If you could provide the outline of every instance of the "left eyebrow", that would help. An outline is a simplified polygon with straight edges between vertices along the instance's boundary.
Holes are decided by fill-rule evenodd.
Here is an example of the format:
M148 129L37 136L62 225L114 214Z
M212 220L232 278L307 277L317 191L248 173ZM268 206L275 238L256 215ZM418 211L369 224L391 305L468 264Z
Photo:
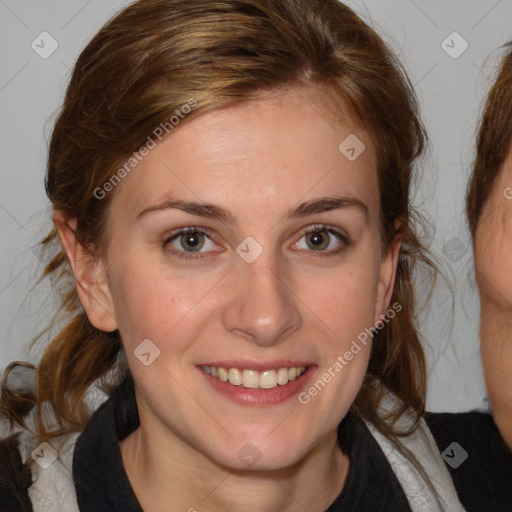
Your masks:
M137 219L147 215L153 212L171 209L178 209L190 214L220 221L226 224L236 224L236 217L230 212L219 206L207 203L179 200L174 199L146 208L137 215ZM287 212L285 218L289 219L341 209L354 208L363 213L367 221L369 216L368 209L365 203L356 198L339 196L329 196L320 198L306 202L304 202Z
M296 217L302 217L338 209L355 208L365 215L367 221L369 217L369 213L366 204L357 198L337 196L329 196L302 203L287 213L286 218L290 219Z

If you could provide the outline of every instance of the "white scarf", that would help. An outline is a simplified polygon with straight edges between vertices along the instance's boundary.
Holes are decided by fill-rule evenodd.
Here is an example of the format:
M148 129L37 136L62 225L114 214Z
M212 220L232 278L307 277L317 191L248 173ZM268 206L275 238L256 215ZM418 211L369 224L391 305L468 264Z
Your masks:
M373 425L365 421L370 431L380 446L401 486L407 498L413 512L466 512L459 500L451 478L433 437L425 421L421 419L418 428L411 434L404 438L399 438L400 443L414 454L427 474L437 496L431 490L413 464L398 451L384 435L379 432Z

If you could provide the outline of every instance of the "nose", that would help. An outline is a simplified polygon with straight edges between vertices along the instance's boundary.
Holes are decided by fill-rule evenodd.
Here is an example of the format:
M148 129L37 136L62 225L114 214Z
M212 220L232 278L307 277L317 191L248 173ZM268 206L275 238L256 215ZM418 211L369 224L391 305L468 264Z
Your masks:
M243 336L262 346L270 346L277 343L300 328L302 320L298 307L299 299L292 290L284 272L273 258L265 257L263 252L252 264L239 259L233 269L229 285L232 289L229 300L224 311L224 322L226 329L239 336Z

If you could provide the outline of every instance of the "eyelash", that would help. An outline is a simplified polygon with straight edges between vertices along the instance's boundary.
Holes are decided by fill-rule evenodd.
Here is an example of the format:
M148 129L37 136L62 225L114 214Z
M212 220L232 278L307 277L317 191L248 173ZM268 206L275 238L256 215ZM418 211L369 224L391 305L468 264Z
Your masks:
M211 237L210 231L199 227L192 226L183 228L178 231L170 236L165 238L163 242L163 247L177 257L182 260L199 259L206 256L198 255L202 253L189 253L181 251L176 250L173 248L169 248L168 244L175 239L185 234L192 233L200 233L205 235Z
M208 256L201 255L201 252L190 253L169 248L168 244L177 238L185 234L192 233L199 233L207 236L211 239L211 233L208 229L192 226L181 229L177 232L165 238L162 243L162 247L170 252L181 260L200 259ZM327 252L325 251L318 251L317 255L321 257L327 257L336 255L342 252L351 243L347 236L335 229L325 224L317 224L302 230L298 240L312 232L326 232L335 236L343 245L341 248ZM315 252L317 251L310 250L307 252Z

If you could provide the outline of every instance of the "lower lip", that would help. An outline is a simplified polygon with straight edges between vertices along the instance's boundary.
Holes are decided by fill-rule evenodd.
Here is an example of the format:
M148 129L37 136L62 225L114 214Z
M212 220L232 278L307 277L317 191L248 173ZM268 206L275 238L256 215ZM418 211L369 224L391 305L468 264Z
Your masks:
M285 385L280 385L271 389L264 389L258 388L256 389L246 388L242 386L236 386L205 373L199 366L198 370L206 380L214 389L233 401L243 405L273 405L282 403L296 395L304 388L305 388L310 380L315 368L314 366L309 366L306 371L297 378L289 382Z

